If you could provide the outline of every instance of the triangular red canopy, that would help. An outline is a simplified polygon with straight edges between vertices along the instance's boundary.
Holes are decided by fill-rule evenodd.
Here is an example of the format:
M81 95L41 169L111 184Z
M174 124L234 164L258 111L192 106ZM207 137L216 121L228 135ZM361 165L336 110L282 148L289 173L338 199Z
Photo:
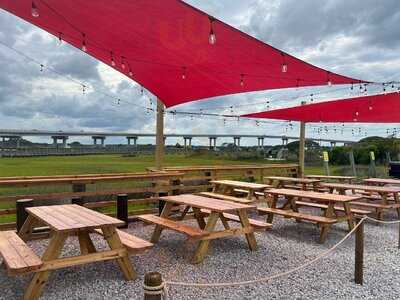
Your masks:
M329 101L320 103L314 103L288 108L255 113L243 115L243 117L258 118L263 118L294 121L313 122L337 122L342 123L347 122L370 123L400 123L400 94L396 92L393 93L359 97L340 100Z
M244 92L302 86L357 83L362 81L332 73L314 66L282 52L202 12L179 0L92 0L0 0L0 7L79 48L85 45L88 54L111 66L115 61L115 69L131 77L158 97L168 107L195 100L217 96ZM209 42L211 30L215 35L216 39L215 45Z

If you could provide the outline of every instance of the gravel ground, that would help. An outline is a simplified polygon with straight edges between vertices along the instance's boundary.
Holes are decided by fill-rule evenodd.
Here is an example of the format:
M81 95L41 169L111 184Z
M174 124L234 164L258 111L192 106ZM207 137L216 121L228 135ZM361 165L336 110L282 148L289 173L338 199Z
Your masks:
M133 257L132 261L139 275L138 279L132 282L125 282L115 262L104 262L69 268L52 272L41 299L143 299L142 286L144 274L150 271L160 271L167 280L190 282L227 282L249 280L268 276L289 270L316 256L331 247L345 235L346 223L334 225L328 235L327 242L323 245L318 244L319 231L314 225L277 217L272 230L256 234L259 250L250 253L244 237L234 237L216 240L211 243L209 253L202 264L192 265L189 261L195 250L195 245L186 241L184 236L171 231L164 231L160 241L154 248L138 257ZM355 299L398 299L400 291L400 270L398 260L400 252L397 248L398 225L376 225L368 222L365 227L365 256L364 285L360 286L353 283L354 261L354 238L350 238L334 253L306 269L285 277L266 283L245 286L225 288L204 288L170 287L169 291L171 299ZM0 272L0 299L21 299L31 277L27 276L10 278L2 268ZM130 224L128 231L140 237L149 239L154 226L143 226L140 222ZM79 253L79 243L71 237L62 251L65 256ZM28 242L38 253L42 253L47 245L47 240ZM104 241L98 236L92 236L97 247L105 247ZM388 214L387 218L396 216Z

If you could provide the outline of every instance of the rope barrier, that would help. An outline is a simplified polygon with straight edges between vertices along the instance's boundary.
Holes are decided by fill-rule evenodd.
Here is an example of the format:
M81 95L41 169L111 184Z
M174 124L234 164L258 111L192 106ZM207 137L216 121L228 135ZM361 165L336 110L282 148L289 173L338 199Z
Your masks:
M166 282L162 282L159 286L148 286L150 285L143 284L144 293L145 295L156 296L161 295L164 300L168 300L169 296L168 295L168 290L166 284Z
M169 281L165 281L165 285L176 286L201 287L229 287L245 285L249 285L258 283L271 281L271 280L286 276L303 269L313 264L332 253L332 252L347 240L357 229L366 219L377 220L369 217L364 216L353 229L349 232L337 243L329 249L325 251L313 259L299 266L287 271L277 274L270 276L252 280L236 282L212 283L201 283L185 282Z
M394 221L384 221L380 220L367 216L365 216L364 219L366 219L370 220L374 222L385 224L399 224L400 222L400 220Z

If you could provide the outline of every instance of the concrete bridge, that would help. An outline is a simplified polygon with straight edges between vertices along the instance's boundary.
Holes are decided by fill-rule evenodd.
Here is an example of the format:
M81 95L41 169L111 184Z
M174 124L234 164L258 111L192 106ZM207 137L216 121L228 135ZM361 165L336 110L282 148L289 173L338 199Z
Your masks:
M105 141L107 137L125 137L127 140L127 144L135 146L137 145L137 140L141 137L156 137L155 133L142 133L120 132L101 132L79 131L59 131L37 130L26 130L0 129L0 138L2 141L11 140L15 140L18 148L20 140L24 137L37 136L44 137L42 136L49 137L53 140L53 144L57 146L66 147L67 145L67 141L71 136L78 137L91 137L94 145L105 146ZM286 145L291 139L291 141L299 140L299 136L273 135L237 134L165 134L163 139L172 138L183 138L185 147L191 147L191 142L192 138L208 138L210 148L216 148L216 142L218 138L232 138L235 145L240 147L240 140L243 138L252 138L257 139L259 148L264 147L264 139L278 139L282 140L282 145ZM333 147L340 143L346 145L354 143L356 141L321 138L310 138L306 140L318 142L327 142Z

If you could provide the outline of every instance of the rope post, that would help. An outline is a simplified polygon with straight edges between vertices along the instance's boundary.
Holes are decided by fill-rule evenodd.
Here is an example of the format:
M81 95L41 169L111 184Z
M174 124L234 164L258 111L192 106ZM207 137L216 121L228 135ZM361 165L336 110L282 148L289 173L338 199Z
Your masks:
M359 220L358 226L355 233L355 283L358 284L363 285L363 272L364 250L364 222L361 220Z
M16 218L17 232L19 232L22 227L28 216L28 214L25 209L29 207L33 207L34 205L34 200L32 199L21 199L16 201Z
M117 197L117 218L120 220L124 221L126 223L120 228L127 228L128 226L128 195L126 194L118 194Z
M84 201L83 197L72 197L71 199L71 203L74 204L82 206L84 206Z
M149 272L145 274L143 287L144 289L144 300L159 300L163 299L163 294L164 294L163 290L164 286L161 273L156 272Z
M400 222L399 224L399 230L398 243L398 249L400 249Z

